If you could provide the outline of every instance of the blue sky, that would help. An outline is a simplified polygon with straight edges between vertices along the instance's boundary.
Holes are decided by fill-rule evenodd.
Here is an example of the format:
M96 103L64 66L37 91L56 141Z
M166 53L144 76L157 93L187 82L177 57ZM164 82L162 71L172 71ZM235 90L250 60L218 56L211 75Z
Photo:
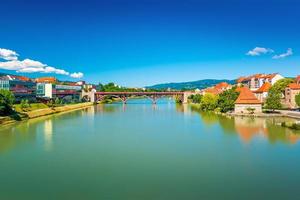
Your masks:
M75 80L71 74L80 72L84 74L83 79L93 83L101 82L106 83L112 81L125 86L142 86L166 82L176 82L197 80L206 78L233 79L239 76L255 73L267 73L278 72L286 76L294 76L300 73L300 28L299 24L300 14L300 1L294 0L272 0L267 1L245 0L230 0L226 1L208 0L110 0L105 1L87 0L83 1L59 0L44 1L32 0L12 0L1 2L0 23L0 48L15 51L18 55L16 59L18 66L26 67L32 63L23 64L24 59L41 62L33 64L42 64L39 73L23 73L32 71L18 68L1 67L1 63L13 60L0 58L0 72L6 72L23 74L31 76L49 76L54 75L62 79ZM256 47L261 47L251 54L246 54Z

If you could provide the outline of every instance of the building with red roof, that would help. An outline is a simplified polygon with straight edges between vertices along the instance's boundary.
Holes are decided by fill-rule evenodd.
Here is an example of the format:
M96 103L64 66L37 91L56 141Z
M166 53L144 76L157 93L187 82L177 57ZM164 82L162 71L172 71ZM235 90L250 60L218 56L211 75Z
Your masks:
M222 83L219 83L212 87L204 89L203 91L203 95L207 93L208 93L212 94L217 95L223 92L224 91L229 89L233 87L229 84L225 82L220 82Z
M237 80L237 84L240 85L247 86L250 90L254 91L259 89L263 84L267 82L271 84L272 85L278 81L279 80L284 78L284 77L277 73L272 73L274 74L257 74L251 75L247 77L241 77L238 79Z
M285 102L288 107L292 109L298 108L297 103L296 105L295 99L296 95L300 94L300 85L299 80L298 82L296 78L297 83L296 81L296 83L290 83L286 89L285 90ZM299 77L298 75L297 79Z
M262 111L262 102L256 98L256 97L252 91L249 88L245 87L244 87L237 88L237 91L240 92L240 93L235 103L235 113L241 113L239 114L245 113L249 113L249 110L247 109L251 108L253 109L253 113L261 113Z
M265 82L259 89L253 92L258 99L262 102L264 102L266 99L268 95L269 90L271 87L272 86L271 83L267 82Z
M37 83L56 83L57 81L58 80L54 77L39 77L41 78L36 78L35 81Z

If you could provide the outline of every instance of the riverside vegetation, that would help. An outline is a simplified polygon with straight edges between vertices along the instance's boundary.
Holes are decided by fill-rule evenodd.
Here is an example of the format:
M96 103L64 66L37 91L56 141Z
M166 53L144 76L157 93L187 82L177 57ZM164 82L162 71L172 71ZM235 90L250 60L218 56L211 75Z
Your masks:
M41 111L39 114L34 113L35 118L36 117L45 115L44 113L50 114L54 114L54 113L66 111L74 109L78 109L78 106L73 105L75 106L71 107L66 105L71 105L79 103L81 103L81 101L74 100L70 101L65 101L61 99L58 98L50 100L46 103L32 102L30 102L26 99L22 99L20 103L19 104L15 104L15 99L14 95L11 91L2 89L0 89L0 124L3 123L11 123L15 121L20 121L24 119L30 118L31 115L33 111ZM51 109L51 111L43 112L42 111L42 110L46 110L44 109ZM66 109L57 109L60 107L64 108Z
M230 112L234 110L234 105L240 93L236 91L237 86L233 88L225 91L217 95L212 94L208 93L204 95L197 94L189 96L189 100L192 104L194 106L204 111L212 111L224 113ZM267 113L273 112L277 109L284 109L284 107L281 103L281 99L283 98L285 89L288 85L294 81L293 79L286 78L278 81L270 88L268 96L265 103L264 103L263 107ZM300 94L297 95L295 100L298 106L300 106ZM253 113L253 110L250 108L248 108L249 114Z

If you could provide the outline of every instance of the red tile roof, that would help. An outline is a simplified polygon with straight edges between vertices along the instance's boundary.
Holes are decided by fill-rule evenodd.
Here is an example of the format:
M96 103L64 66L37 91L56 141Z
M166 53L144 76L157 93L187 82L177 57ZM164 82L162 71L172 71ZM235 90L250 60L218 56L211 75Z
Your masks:
M214 86L214 88L219 89L225 89L229 87L230 85L229 84L225 82L220 82L222 83L218 83L218 84Z
M214 88L213 86L212 88L208 88L203 91L206 93L208 93L216 95L220 94L222 91L222 90Z
M240 77L235 81L238 83L240 83L245 80L245 77Z
M258 79L260 78L265 79L270 79L270 80L274 78L278 73L275 73L271 74L257 74L251 75L247 77L240 77L237 81L237 83L240 83L244 81L249 81L253 78Z
M238 90L236 91L240 92L239 96L235 103L238 104L262 104L262 102L260 102L250 90L249 88L245 87L241 87L236 89Z
M259 93L268 92L272 85L268 82L267 82L263 84L258 90L254 91L254 93Z
M287 86L291 89L297 90L300 89L300 84L295 83L291 83Z
M57 79L54 77L39 77L41 78L37 78L34 80L38 83L53 83L57 82Z

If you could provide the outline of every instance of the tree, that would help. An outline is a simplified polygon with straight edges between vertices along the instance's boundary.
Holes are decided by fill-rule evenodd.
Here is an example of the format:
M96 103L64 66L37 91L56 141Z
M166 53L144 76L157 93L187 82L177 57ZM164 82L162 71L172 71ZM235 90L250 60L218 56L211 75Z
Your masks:
M22 99L20 105L20 106L23 111L27 110L30 106L30 105L27 99Z
M190 98L193 104L194 103L199 103L197 104L201 103L203 96L204 95L196 94L195 95L191 95L191 98Z
M300 107L300 93L295 96L295 101L298 107Z
M12 113L13 111L13 109L12 109L15 98L13 94L13 93L8 90L0 89L0 115L8 115Z
M232 88L232 89L227 90L219 94L218 103L218 107L219 107L221 112L227 112L233 110L234 110L235 102L237 99L239 95L239 92L236 91L236 88Z
M278 93L281 92L279 93L284 94L285 90L285 89L289 84L294 82L294 80L289 78L286 78L278 80L275 84L274 82L274 84L270 89L269 91L278 92Z
M55 105L59 105L63 103L62 102L59 98L56 98L54 103Z
M269 90L269 92L268 96L266 100L266 106L264 106L268 109L273 109L271 110L280 109L282 108L281 99L281 95L282 95L280 91L273 90Z
M100 83L99 83L96 88L97 91L101 92L105 91L104 85Z
M217 107L218 100L218 96L213 94L208 93L204 95L203 95L200 105L200 106L202 110L206 110L211 111L216 109Z

